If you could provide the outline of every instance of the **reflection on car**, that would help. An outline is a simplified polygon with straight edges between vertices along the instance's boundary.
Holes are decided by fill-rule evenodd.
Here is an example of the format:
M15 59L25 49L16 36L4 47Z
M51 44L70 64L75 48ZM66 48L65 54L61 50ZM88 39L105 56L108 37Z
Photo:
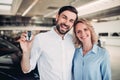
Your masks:
M0 37L0 80L37 80L39 79L35 79L35 78L32 72L28 74L24 74L21 69L20 64L22 54L20 49L11 43L4 39Z
M20 61L21 55L22 55L19 49L18 48L7 41L1 38L0 39L0 68L15 68L15 66L19 66L17 65L21 63L19 63ZM14 65L13 66L13 64L14 64ZM8 67L8 65L9 65L9 66Z

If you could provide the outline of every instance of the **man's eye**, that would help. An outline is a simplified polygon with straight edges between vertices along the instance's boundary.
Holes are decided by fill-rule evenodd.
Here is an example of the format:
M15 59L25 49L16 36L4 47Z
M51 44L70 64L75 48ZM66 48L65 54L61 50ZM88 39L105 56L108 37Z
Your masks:
M61 18L66 19L66 17L64 16Z
M74 20L70 20L71 23L74 23Z

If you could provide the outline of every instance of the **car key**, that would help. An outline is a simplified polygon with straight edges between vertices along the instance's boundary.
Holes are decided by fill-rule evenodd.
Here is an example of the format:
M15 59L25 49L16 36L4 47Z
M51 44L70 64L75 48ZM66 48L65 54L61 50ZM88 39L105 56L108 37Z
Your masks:
M32 39L32 31L27 31L27 35L26 40L29 41Z

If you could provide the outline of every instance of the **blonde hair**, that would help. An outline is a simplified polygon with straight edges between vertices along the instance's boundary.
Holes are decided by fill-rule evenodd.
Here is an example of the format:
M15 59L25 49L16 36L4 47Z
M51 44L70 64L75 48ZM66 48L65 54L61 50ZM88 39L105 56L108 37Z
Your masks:
M73 40L75 44L76 47L82 46L82 42L77 38L76 33L76 25L79 23L81 23L87 26L90 31L91 35L91 39L92 43L93 44L97 43L98 39L93 27L89 20L82 18L77 21L76 22L74 25L73 30L74 37Z

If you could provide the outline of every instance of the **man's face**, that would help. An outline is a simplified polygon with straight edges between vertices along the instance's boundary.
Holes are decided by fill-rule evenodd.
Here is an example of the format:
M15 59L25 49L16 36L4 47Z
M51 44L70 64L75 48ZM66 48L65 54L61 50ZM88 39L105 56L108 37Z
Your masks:
M56 20L57 20L57 24L56 27L59 33L63 35L65 35L72 27L76 19L76 14L70 11L65 11L63 12L59 15L57 15Z

